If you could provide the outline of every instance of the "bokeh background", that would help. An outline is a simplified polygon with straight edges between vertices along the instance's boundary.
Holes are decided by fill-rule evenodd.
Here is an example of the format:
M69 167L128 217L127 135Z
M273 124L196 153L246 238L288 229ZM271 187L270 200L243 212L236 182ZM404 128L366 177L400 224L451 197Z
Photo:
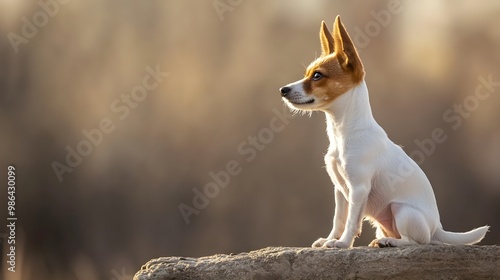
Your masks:
M170 0L166 1L101 0L68 1L25 43L20 44L16 54L7 34L12 32L22 36L23 18L33 22L33 16L44 10L37 1L0 0L0 171L2 184L0 218L6 222L6 171L9 164L17 166L17 273L6 273L6 227L0 229L3 238L2 269L4 279L129 279L149 259L162 256L195 256L246 251L269 246L309 246L316 238L329 234L333 212L333 189L324 167L323 156L328 146L323 115L297 116L269 137L270 123L284 108L278 92L279 87L302 77L305 68L320 52L318 33L321 19L331 26L338 13L357 44L366 69L374 116L395 143L402 145L407 152L422 151L415 141L429 138L434 128L442 129L448 138L420 163L433 185L445 230L464 231L487 224L492 227L482 244L500 244L500 86L496 85L487 100L473 100L480 76L500 82L500 2L496 1L298 1L281 0L221 1ZM193 188L200 190L213 180L208 173L223 171L230 160L240 163L241 171L187 224L179 211L179 204L193 206ZM96 129L104 118L110 119L115 127L78 165L59 182L52 165L54 161L64 164L68 146L74 148L86 138L81 131ZM148 73L146 68L158 66L170 75L122 119L110 106L123 95L128 96ZM365 223L363 235L355 243L365 247L374 237L372 228ZM241 146L257 150L255 159L248 161L249 155L237 150ZM377 21L389 7L397 7L398 13ZM465 113L455 113L453 108L465 102ZM259 149L251 145L252 136L257 138ZM457 121L447 121L443 116L446 112Z

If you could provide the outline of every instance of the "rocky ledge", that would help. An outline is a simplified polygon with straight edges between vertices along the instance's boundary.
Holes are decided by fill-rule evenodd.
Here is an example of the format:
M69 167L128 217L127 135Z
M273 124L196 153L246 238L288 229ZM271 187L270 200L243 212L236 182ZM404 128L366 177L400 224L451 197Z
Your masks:
M207 280L236 279L241 280L250 279L254 280L277 279L452 279L500 279L500 246L471 246L428 245L399 248L377 248L361 247L340 250L330 249L275 247L271 247L245 253L227 255L223 254L197 258L181 257L163 257L149 261L134 275L134 280L154 280L181 279Z

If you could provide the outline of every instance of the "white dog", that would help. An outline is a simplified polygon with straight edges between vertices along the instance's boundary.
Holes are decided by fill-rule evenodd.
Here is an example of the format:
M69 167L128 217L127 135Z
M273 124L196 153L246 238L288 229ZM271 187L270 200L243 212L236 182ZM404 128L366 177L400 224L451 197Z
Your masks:
M377 229L376 238L369 246L390 247L418 244L473 244L482 240L489 228L485 226L463 233L445 232L442 227L436 202L432 188L426 176L416 163L398 146L393 143L373 118L369 102L368 92L364 79L364 69L357 52L339 17L336 17L333 34L329 32L323 21L320 32L322 55L308 66L305 77L280 89L281 94L286 103L295 110L308 111L317 110L326 113L327 129L330 145L325 160L328 173L335 186L335 213L332 232L325 238L321 238L313 243L312 247L347 248L352 247L355 237L361 233L363 218L368 218Z

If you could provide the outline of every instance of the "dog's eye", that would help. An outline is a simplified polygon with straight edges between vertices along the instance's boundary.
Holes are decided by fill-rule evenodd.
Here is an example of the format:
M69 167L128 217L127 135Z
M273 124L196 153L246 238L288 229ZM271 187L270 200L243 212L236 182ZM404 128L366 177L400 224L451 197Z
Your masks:
M323 77L323 75L319 72L316 71L316 73L315 71L312 77L312 80L317 81Z

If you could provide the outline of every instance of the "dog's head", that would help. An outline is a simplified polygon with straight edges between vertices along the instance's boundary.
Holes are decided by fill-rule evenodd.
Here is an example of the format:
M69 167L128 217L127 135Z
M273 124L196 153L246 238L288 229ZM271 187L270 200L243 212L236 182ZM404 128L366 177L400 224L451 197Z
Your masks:
M332 33L331 34L323 20L320 30L320 38L322 51L321 56L311 63L307 68L304 78L280 88L281 95L287 104L293 109L308 111L315 110L321 110L327 108L335 99L354 87L364 79L364 69L355 47L340 19L340 15L336 17Z

